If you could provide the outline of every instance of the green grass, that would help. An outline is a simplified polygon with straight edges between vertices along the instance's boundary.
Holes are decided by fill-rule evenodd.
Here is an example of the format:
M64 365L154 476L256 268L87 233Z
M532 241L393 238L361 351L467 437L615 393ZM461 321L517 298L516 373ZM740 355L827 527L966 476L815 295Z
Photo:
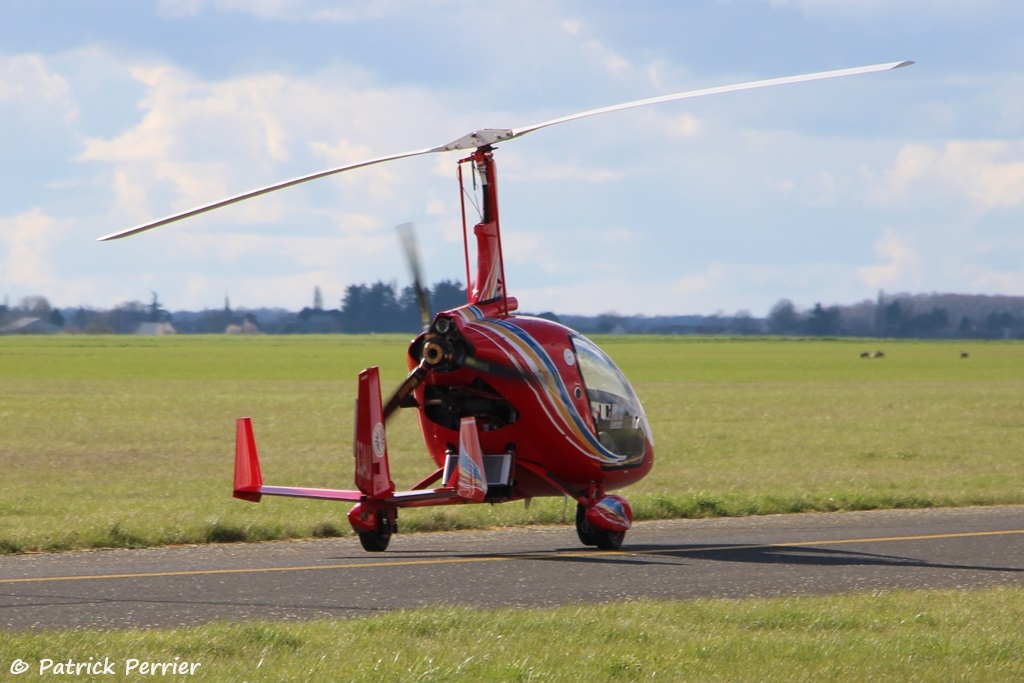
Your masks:
M0 552L266 539L347 534L346 507L320 501L268 498L256 506L230 497L235 417L252 416L268 484L352 487L351 434L356 373L379 362L386 393L406 375L404 336L255 337L187 336L158 338L64 336L0 339ZM639 518L759 514L782 512L1013 503L1024 503L1024 343L970 342L970 359L959 358L960 345L943 342L694 338L690 337L598 337L598 341L629 376L644 403L655 432L657 456L653 474L625 492ZM402 511L402 531L571 522L573 509L559 498L516 504ZM399 486L410 486L430 471L414 415L403 412L388 425L393 477ZM860 351L885 349L886 359L861 360Z
M995 588L976 591L900 592L824 597L668 602L643 601L608 605L570 605L552 609L483 609L443 607L391 612L365 619L281 623L247 622L167 630L123 631L69 630L5 634L0 643L0 666L5 670L17 658L29 663L34 681L43 657L57 661L111 658L121 675L127 660L200 663L191 679L225 681L581 681L831 681L1004 682L1024 679L1024 589ZM75 676L75 680L109 680L110 676Z

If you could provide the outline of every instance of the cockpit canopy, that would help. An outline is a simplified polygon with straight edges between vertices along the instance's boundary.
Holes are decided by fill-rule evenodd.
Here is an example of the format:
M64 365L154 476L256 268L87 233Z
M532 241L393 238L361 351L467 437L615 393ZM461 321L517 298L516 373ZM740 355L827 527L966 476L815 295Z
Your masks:
M643 457L651 433L645 414L638 398L623 374L609 357L591 341L581 335L573 334L571 338L575 349L581 375L585 385L596 435L603 446L613 453L632 458Z

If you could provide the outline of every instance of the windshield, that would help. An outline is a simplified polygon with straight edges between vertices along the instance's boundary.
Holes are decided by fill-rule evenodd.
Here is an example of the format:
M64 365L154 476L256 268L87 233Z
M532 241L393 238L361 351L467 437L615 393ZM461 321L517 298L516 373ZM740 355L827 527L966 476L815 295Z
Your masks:
M650 432L640 401L620 370L594 343L582 336L574 335L572 339L574 345L581 374L587 392L596 433L602 445L615 454L642 458L646 450L647 438Z

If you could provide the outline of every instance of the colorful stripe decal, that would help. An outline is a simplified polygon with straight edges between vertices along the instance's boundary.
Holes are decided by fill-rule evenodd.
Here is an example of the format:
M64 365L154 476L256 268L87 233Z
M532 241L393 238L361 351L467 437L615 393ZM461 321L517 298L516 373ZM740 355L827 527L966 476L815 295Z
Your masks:
M543 382L529 385L548 417L578 451L606 466L614 466L625 460L626 456L616 454L604 447L590 429L586 421L570 398L570 394L554 362L545 350L529 333L508 320L484 318L481 310L475 306L467 306L458 311L465 322L472 324L475 329L492 340L516 367L533 371Z

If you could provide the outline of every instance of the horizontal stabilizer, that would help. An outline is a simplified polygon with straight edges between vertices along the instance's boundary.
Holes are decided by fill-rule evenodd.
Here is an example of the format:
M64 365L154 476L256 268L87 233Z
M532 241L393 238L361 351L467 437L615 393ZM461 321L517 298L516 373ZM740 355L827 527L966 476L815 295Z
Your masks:
M382 505L396 507L415 507L427 504L438 504L464 502L453 488L444 487L436 489L394 492L388 495L372 499ZM257 496L262 495L344 501L363 502L371 499L359 491L315 488L263 485L252 491ZM236 491L236 497L243 498Z
M238 418L236 425L236 446L233 497L258 503L264 495L355 501L363 500L364 495L358 491L353 491L299 487L264 486L254 436L250 418Z
M394 492L388 495L371 499L359 491L296 487L274 486L260 486L257 494L289 497L358 502L372 500L384 506L399 508L465 502L457 493L455 489L447 487L423 490Z
M272 486L260 486L259 494L289 497L308 498L347 501L362 501L365 497L361 492L352 490L342 490L296 487Z

